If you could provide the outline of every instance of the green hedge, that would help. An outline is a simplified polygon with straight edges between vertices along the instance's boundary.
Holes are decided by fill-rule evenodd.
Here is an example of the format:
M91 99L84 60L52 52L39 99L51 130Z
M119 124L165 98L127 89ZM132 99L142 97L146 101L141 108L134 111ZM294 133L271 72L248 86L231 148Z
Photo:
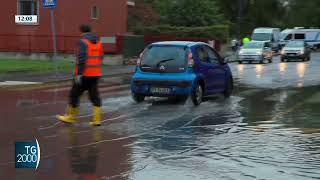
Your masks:
M229 26L225 25L206 26L204 27L178 27L166 25L160 25L162 26L149 27L144 29L144 34L149 35L159 35L163 34L168 35L174 35L178 37L199 37L214 38L225 42L228 38L229 34ZM139 29L139 33L141 33L141 29Z

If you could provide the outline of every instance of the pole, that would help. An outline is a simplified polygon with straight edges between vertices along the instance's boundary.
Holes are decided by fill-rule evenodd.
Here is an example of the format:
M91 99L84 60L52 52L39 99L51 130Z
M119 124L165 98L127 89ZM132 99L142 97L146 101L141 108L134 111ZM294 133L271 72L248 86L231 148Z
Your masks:
M54 11L52 8L51 13L51 26L52 34L53 38L52 36L53 42L53 54L54 52L53 57L54 58L52 59L57 60L55 59L57 54L56 39L56 35L55 24L55 20Z
M58 79L58 71L57 58L56 60L57 56L56 35L55 20L54 9L51 9L51 29L52 33L53 47L53 56L52 60L54 61L54 66L56 79ZM57 95L58 84L58 82L54 93L54 101L56 104L58 93Z
M55 20L54 9L51 9L51 29L52 33L53 47L53 58L52 58L54 62L54 66L56 77L57 79L58 73L57 61L56 57L57 59L57 50L56 35Z

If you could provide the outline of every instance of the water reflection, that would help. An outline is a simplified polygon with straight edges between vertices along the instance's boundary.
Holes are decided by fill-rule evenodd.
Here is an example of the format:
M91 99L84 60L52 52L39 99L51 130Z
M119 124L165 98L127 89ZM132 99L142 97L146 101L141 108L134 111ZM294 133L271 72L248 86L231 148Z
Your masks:
M129 138L123 138L117 134L111 132L101 128L93 128L87 129L86 127L76 126L67 126L62 128L62 134L67 144L67 154L71 171L67 172L66 179L84 180L99 179L116 179L123 180L128 179L129 172L131 171L132 167L131 159L132 151L130 144L132 144L133 140Z
M299 77L302 78L305 76L306 66L306 64L304 63L298 63L296 69L297 67L297 72Z
M304 83L303 82L299 82L297 85L298 88L299 86L299 88L304 86Z
M279 66L279 70L281 75L284 75L286 71L287 67L287 63L280 63Z
M70 144L71 147L69 148L68 152L69 154L72 173L76 175L74 179L79 180L88 180L95 179L97 178L96 173L98 156L99 152L99 149L97 145L88 146L83 148L79 147L80 143L79 142L79 136L80 135L75 132L75 128L71 126L68 126L63 129L65 136ZM103 136L101 131L98 129L93 129L92 136L92 141L95 142L101 141Z
M256 77L259 79L260 79L263 72L264 66L260 64L258 65L256 65L256 70L255 68L256 73Z
M244 72L244 67L246 67L242 64L240 64L236 67L238 68L238 72L240 77L243 76Z
M132 174L133 179L150 179L154 175L158 175L172 179L209 179L213 176L217 179L246 179L255 177L251 179L308 179L309 177L320 178L319 167L319 139L317 135L311 133L317 133L320 126L317 120L320 114L316 113L314 117L310 117L310 113L305 111L319 112L319 106L297 106L296 104L311 96L317 89L307 87L296 90L294 94L286 90L260 90L246 94L240 104L242 108L233 110L227 109L232 103L223 105L219 103L215 106L211 103L202 104L201 109L210 109L212 112L203 112L195 118L187 116L171 119L166 122L159 128L139 138L140 143L136 145L135 160L139 167L148 167ZM242 123L231 123L242 117L246 117ZM278 97L273 101L264 101L268 97ZM240 115L236 117L238 110L240 110Z

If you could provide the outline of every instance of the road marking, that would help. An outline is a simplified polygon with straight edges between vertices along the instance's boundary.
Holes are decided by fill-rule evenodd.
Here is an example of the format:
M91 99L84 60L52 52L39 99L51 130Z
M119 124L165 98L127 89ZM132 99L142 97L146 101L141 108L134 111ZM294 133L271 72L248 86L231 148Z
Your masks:
M100 93L101 92L108 91L116 90L124 88L128 88L131 86L128 84L124 84L126 85L120 85L105 87L99 88ZM56 92L67 91L71 89L71 87L61 87L63 88L59 88L53 89L45 90L42 92Z
M61 87L63 88L59 87L61 88L56 88L45 90L42 91L45 92L58 92L70 90L72 88L69 86L67 87Z
M0 82L0 86L10 86L25 85L30 85L43 84L39 82L35 82L21 81L3 81L5 82Z

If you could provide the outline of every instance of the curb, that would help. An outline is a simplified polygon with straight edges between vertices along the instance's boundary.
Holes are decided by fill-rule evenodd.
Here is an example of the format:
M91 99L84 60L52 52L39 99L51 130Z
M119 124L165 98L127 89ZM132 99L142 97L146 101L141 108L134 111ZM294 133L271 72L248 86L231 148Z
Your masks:
M65 79L54 80L48 81L46 81L40 82L44 84L58 83L71 81L74 79L72 78L67 78ZM105 75L101 76L101 78L108 77L115 77L125 75L130 75L134 73L135 72L126 72L124 73L120 73Z

